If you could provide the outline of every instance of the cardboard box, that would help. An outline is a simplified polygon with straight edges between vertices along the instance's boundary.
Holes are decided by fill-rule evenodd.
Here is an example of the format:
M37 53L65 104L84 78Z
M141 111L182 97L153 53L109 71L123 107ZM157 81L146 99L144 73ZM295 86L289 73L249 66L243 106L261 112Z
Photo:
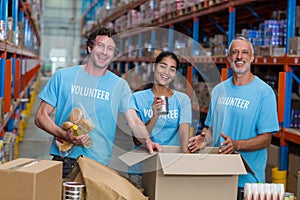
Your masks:
M296 195L299 190L296 184L299 182L299 176L298 176L300 169L300 156L298 156L295 154L290 153L289 156L288 170L287 185L287 191L292 192Z
M300 171L300 156L298 156L294 154L290 153L289 156L288 171L288 173L294 175L296 178L298 174L298 171Z
M277 167L279 168L280 164L280 159L279 161L280 155L280 147L276 145L270 144L268 148L268 155L266 168L265 173L266 171L266 181L267 183L271 183L272 181L272 168Z
M47 160L40 160L25 158L19 158L12 161L0 165L0 189L1 199L18 200L22 199L39 200L61 200L62 194L62 162Z
M232 200L237 198L238 180L238 175L242 174L246 174L247 171L241 156L238 154L230 154L226 155L222 154L218 154L218 148L206 148L198 153L192 154L183 154L180 147L168 146L163 146L163 152L150 154L143 148L139 148L118 157L124 162L130 166L143 160L143 187L145 191L145 195L149 196L151 200L166 200L164 199L180 200L185 199L185 200L197 198L215 200L220 199L227 200Z
M297 192L297 187L298 177L294 175L289 173L287 177L287 192L291 192L295 194L296 196Z
M300 199L300 178L298 178L297 187L297 194L296 195L297 199ZM300 171L298 171L298 177L300 177Z
M276 145L270 144L268 148L268 152L267 165L271 166L272 167L279 167L280 165L280 147Z
M290 39L289 54L295 55L299 55L300 53L300 37L296 37L298 36L294 37L291 37Z

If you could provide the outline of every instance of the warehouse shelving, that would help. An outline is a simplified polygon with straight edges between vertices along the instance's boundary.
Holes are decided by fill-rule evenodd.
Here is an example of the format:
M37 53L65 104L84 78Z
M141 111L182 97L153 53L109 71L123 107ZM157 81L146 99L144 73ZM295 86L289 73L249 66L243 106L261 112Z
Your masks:
M40 27L40 23L36 21L33 16L33 12L29 3L25 1L17 0L7 1L9 0L1 0L1 14L0 16L1 22L5 24L4 29L5 37L0 38L0 117L0 139L2 139L6 131L11 132L15 131L17 124L13 123L15 120L19 122L21 115L21 111L26 109L26 106L30 98L34 84L37 79L42 63L39 57L40 38L39 33ZM8 21L12 19L12 29L8 30Z
M274 137L280 138L280 170L287 170L288 142L300 144L300 130L290 128L290 122L292 83L293 78L299 84L299 80L293 73L293 67L299 67L300 63L300 55L289 55L289 39L295 35L295 22L296 0L279 1L232 0L217 0L213 1L209 0L204 0L193 6L171 12L157 18L152 19L148 24L141 24L140 27L160 27L170 29L170 31L177 30L191 37L196 41L200 42L201 29L205 29L209 30L210 34L217 33L227 34L228 40L228 44L236 34L236 30L240 30L246 27L240 26L241 22L247 25L258 24L264 19L268 19L272 10L286 10L287 20L286 47L284 55L276 56L256 56L252 66L259 67L269 67L273 68L278 67L282 68L282 72L278 73L278 82L276 90L278 90L278 116L281 129ZM223 81L229 75L227 59L225 55L215 56L198 56L194 54L186 59L191 62L191 66L212 61L217 65L225 66L222 70L222 77ZM116 19L125 14L128 9L135 9L139 10L139 6L146 1L134 1L130 4L126 5L97 22L105 25L116 20ZM127 58L122 57L115 61L120 63L141 62L151 62L152 59L147 57ZM192 83L192 77L194 72L193 67L188 67L187 80ZM124 34L123 41L134 36ZM249 21L250 16L255 17L254 20ZM173 42L171 38L169 47L172 47L171 43ZM193 53L196 47L192 46ZM154 43L151 47L155 47Z

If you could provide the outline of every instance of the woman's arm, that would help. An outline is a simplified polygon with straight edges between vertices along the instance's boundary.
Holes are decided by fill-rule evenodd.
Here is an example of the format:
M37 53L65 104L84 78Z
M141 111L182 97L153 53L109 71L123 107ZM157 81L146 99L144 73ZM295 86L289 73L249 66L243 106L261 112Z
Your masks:
M181 142L182 152L187 152L188 148L189 139L190 135L190 124L188 123L182 123L184 124L180 124L179 129L180 140Z

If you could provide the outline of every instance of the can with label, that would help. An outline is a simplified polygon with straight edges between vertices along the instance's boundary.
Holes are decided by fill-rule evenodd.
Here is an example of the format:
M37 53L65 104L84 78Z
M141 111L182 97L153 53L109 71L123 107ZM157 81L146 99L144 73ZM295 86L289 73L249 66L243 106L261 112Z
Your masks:
M169 111L168 108L168 97L164 96L156 97L159 99L164 100L164 102L161 107L157 110L157 114L160 115L167 115Z

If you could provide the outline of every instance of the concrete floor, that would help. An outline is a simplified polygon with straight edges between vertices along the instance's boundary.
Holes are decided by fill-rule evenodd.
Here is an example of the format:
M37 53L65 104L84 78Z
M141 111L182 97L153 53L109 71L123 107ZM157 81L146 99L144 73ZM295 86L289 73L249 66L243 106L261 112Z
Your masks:
M53 137L49 134L35 126L34 121L33 123L34 117L40 103L40 98L36 97L32 110L30 118L28 120L28 125L25 130L24 141L19 144L19 156L17 157L24 158L47 159L45 160L51 159L49 152L50 145ZM127 166L123 162L118 159L118 156L123 154L130 150L133 143L129 135L129 131L128 127L124 121L123 117L120 116L118 122L118 126L115 141L115 145L111 162L110 166L114 169L123 172L127 172ZM38 89L37 94L41 91L46 83L49 79L49 77L42 77Z

